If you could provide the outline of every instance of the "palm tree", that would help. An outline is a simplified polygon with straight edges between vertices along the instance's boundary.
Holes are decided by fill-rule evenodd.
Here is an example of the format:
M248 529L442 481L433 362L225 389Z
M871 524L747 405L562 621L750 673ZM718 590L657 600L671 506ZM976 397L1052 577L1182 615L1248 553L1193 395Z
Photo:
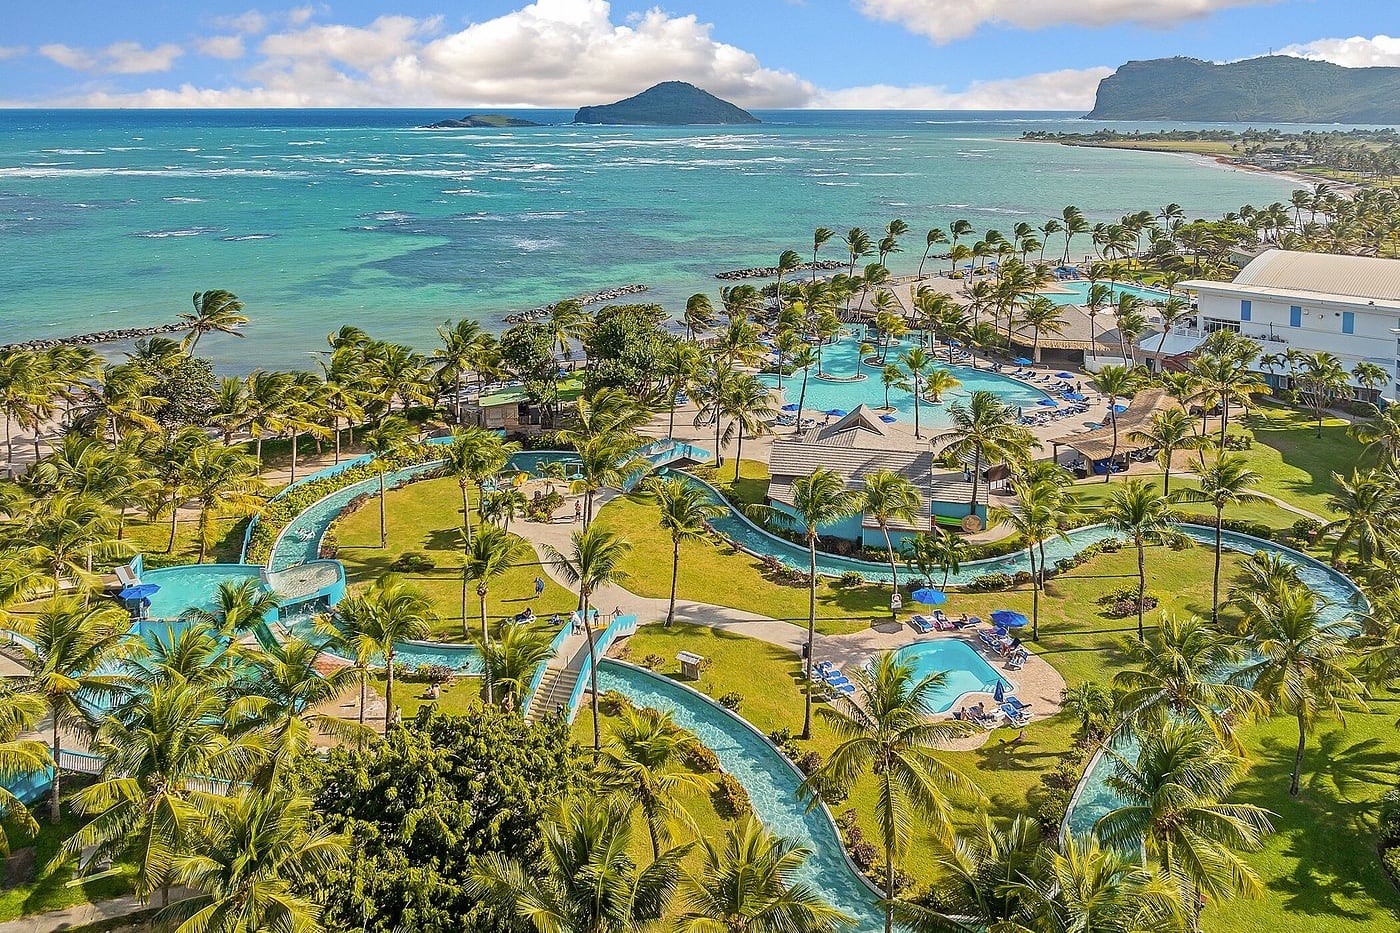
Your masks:
M451 386L452 390L454 421L460 425L462 418L462 404L467 374L471 371L481 343L489 336L483 333L479 323L471 318L462 318L455 322L446 321L436 329L442 346L434 350L432 355L437 367L437 378Z
M1246 617L1244 645L1252 660L1231 677L1232 682L1251 685L1258 694L1277 709L1295 716L1299 730L1289 794L1297 797L1308 731L1323 717L1342 719L1344 704L1366 709L1362 697L1366 689L1351 669L1356 656L1352 643L1353 625L1349 620L1324 621L1320 614L1316 598L1306 587L1286 582L1271 593L1246 593L1243 599Z
M814 230L811 273L811 281L815 284L817 277L818 254L821 248L835 236L835 232L828 228L819 226Z
M818 362L818 353L808 344L799 344L792 355L791 362L794 369L802 371L802 380L798 403L798 410L794 419L794 435L801 432L802 411L805 405L805 395L810 367Z
M895 903L895 916L904 928L920 933L927 931L967 931L990 928L998 930L1024 913L1029 882L1038 877L1040 864L1045 858L1038 823L1020 814L1005 828L984 811L978 813L973 827L954 836L951 842L935 838L931 842L941 869L922 904Z
M613 728L609 744L602 749L603 786L637 803L649 832L653 861L661 856L661 843L670 841L670 823L693 825L693 820L676 796L683 791L709 791L714 784L710 779L687 768L684 763L685 756L700 744L694 734L677 726L668 713L652 709L625 708L618 723Z
M884 389L884 409L892 410L889 400L889 392L891 388L899 388L907 391L909 387L902 369L894 364L888 364L883 367L881 374L881 379Z
M673 341L667 345L658 358L656 374L667 403L668 411L667 437L674 437L674 422L678 396L689 390L697 378L702 366L702 358L698 346L692 342ZM781 365L778 373L781 380Z
M213 594L212 608L190 607L181 612L181 618L196 623L196 628L215 632L228 639L236 642L270 617L274 618L282 599L264 586L259 578L245 578L237 581L226 580L219 583Z
M1103 367L1092 379L1093 387L1108 398L1108 415L1112 428L1112 445L1109 460L1105 465L1104 482L1109 482L1113 473L1111 466L1117 455L1119 440L1117 413L1116 407L1118 399L1130 397L1135 390L1137 382L1136 377L1131 370L1124 366L1110 364Z
M1056 334L1062 333L1067 326L1064 316L1064 309L1045 296L1041 295L1035 297L1022 307L1020 321L1023 326L1030 326L1033 336L1032 344L1033 352L1032 357L1037 364L1041 361L1040 338L1043 333Z
M33 644L17 643L26 673L20 682L20 690L43 701L51 721L50 756L55 765L50 796L50 823L58 823L61 794L62 746L64 732L89 735L95 730L93 703L111 703L122 695L129 681L124 675L112 673L112 663L127 651L123 641L131 623L128 614L113 603L86 603L75 597L52 597L31 617L12 617L12 622Z
M916 439L921 437L920 430L920 400L922 392L921 385L935 362L928 350L923 347L919 346L906 351L899 359L909 377L912 381L912 390L914 398L914 422Z
M681 542L689 540L698 540L706 534L708 520L724 514L725 508L710 498L701 487L675 476L652 476L642 484L641 491L646 497L657 505L659 511L658 520L661 527L670 535L673 547L672 574L667 616L664 625L668 628L674 620Z
M1156 933L1176 933L1186 928L1178 893L1157 871L1118 849L1101 846L1096 838L1068 836L1041 867L1040 877L1028 880L1022 887L1026 912L1035 929L1056 933L1137 933L1150 930Z
M215 538L216 519L229 516L244 517L256 512L265 501L262 484L258 477L256 460L237 449L213 445L202 445L193 449L184 472L184 496L198 502L197 523L198 549L196 563L202 563Z
M876 816L884 844L885 932L890 933L895 892L895 862L906 850L914 833L915 815L926 821L936 838L952 838L952 810L950 793L975 802L984 798L974 782L939 758L937 750L948 742L968 734L969 724L954 720L932 720L934 693L943 683L944 674L933 673L917 679L912 663L886 650L854 675L859 700L845 708L824 705L819 714L830 725L840 742L827 759L800 787L798 792L816 802L817 787L847 793L865 774L871 774L879 786Z
M1105 783L1123 804L1097 821L1095 833L1107 846L1144 848L1178 887L1185 914L1195 923L1198 890L1220 899L1236 894L1252 896L1262 889L1258 876L1236 850L1257 850L1271 827L1269 812L1253 805L1226 802L1244 772L1245 760L1216 744L1211 733L1199 724L1167 720L1160 730L1142 736L1137 761L1129 761L1109 748L1114 770Z
M546 555L555 571L578 590L580 607L587 639L590 662L590 688L595 752L601 749L600 718L598 713L597 660L595 636L589 617L590 603L593 595L604 586L619 585L627 580L628 574L623 568L624 561L632 546L627 541L602 528L591 526L571 534L569 553L561 552L548 543L544 545Z
M810 933L831 933L846 926L852 920L826 903L816 889L796 877L804 861L812 854L810 849L769 833L750 815L726 830L723 839L702 838L703 864L697 875L687 878L682 887L682 911L677 924L685 931L722 930L738 933L758 933L765 930L801 930Z
M207 685L178 682L150 686L117 708L100 726L93 749L105 758L102 780L79 791L71 801L74 811L93 818L62 845L65 855L84 857L86 868L136 853L135 893L145 901L158 889L162 891L162 907L167 904L175 860L192 852L204 817L218 806L221 796L202 788L211 779L235 779L246 773L257 754L256 744L242 737L230 740L224 728L225 697Z
M875 519L884 537L892 578L892 607L894 594L898 594L898 582L895 552L889 533L890 521L897 521L908 526L917 525L922 509L922 499L916 486L902 475L887 469L881 469L866 475L863 492L864 500L864 510Z
M917 272L917 276L922 279L925 264L934 247L949 242L948 234L940 228L931 228L926 235L925 246Z
M17 737L35 728L44 713L44 703L40 697L14 691L6 682L0 685L0 821L0 857L8 857L10 853L9 828L18 829L31 839L38 834L39 828L29 809L10 789L12 782L54 767L49 751L42 742Z
M1062 711L1078 720L1078 734L1088 744L1103 735L1114 713L1114 699L1106 685L1098 681L1086 681L1062 689L1060 699Z
M1154 413L1148 425L1141 429L1131 431L1128 435L1130 440L1157 448L1157 462L1163 467L1164 493L1170 494L1170 479L1173 455L1178 450L1199 448L1205 440L1194 432L1194 423L1190 414L1181 408Z
M371 603L358 594L352 594L336 605L332 611L316 619L316 631L327 638L325 648L337 655L350 661L358 683L359 695L357 721L360 726L365 726L368 687L370 670L380 655L381 640L378 633L378 621Z
M378 652L383 658L386 673L385 716L386 729L393 715L393 696L395 680L394 661L398 643L426 638L435 618L430 600L396 574L386 573L360 593L349 598L364 601L353 610L362 614L367 635L377 641ZM336 610L342 614L347 612L343 602Z
M477 427L454 430L451 442L444 447L441 473L455 478L458 483L462 501L463 526L469 548L473 537L468 490L470 486L476 486L478 503L485 499L485 483L506 467L511 456L521 448L517 442L507 442L496 432Z
M541 933L584 931L591 933L624 933L644 929L666 914L682 876L681 862L691 846L668 849L644 868L639 868L629 852L633 836L629 803L618 798L578 793L559 802L543 824L541 852L526 863L491 852L473 863L465 888L467 895L517 919L525 927Z
M105 506L93 496L61 492L29 503L8 527L0 529L0 539L25 557L33 567L43 570L48 576L52 596L59 594L65 577L81 591L86 593L96 586L101 578L93 572L94 561L122 557L132 553L132 547L119 539L116 520Z
M1132 479L1112 490L1102 513L1105 523L1117 533L1128 538L1137 551L1139 586L1137 590L1137 636L1139 641L1144 641L1143 606L1146 597L1145 548L1148 543L1164 543L1176 537L1171 508L1172 499L1141 480Z
M487 622L486 605L491 581L503 575L525 560L531 549L527 542L494 525L484 525L469 546L464 559L462 587L462 613L464 636L467 628L466 615L467 588L469 581L475 581L480 613L480 638L483 652L489 648L491 641ZM485 678L485 694L488 705L494 702L492 682L488 674Z
M1198 458L1199 488L1186 488L1179 495L1180 500L1210 504L1215 509L1215 546L1212 593L1212 622L1218 621L1220 570L1221 566L1223 514L1226 507L1267 502L1266 498L1249 490L1263 480L1262 476L1248 467L1247 461L1243 456L1222 454L1207 468L1203 455Z
M816 546L820 529L860 512L864 506L863 494L846 489L844 480L834 471L819 467L807 476L797 478L792 485L794 521L800 524L809 552L809 612L804 675L810 686L814 659L817 574L816 569ZM813 692L809 685L806 693L802 739L810 739Z
M366 432L364 438L365 445L373 456L371 466L378 475L379 491L379 518L381 547L387 546L387 533L385 495L385 476L410 449L412 442L413 429L407 420L397 415L390 415L382 420L376 427Z
M929 396L930 402L941 403L945 394L950 392L962 385L961 381L954 376L948 369L933 369L928 373L924 387Z
M349 838L315 827L311 800L293 793L270 795L254 789L245 792L212 811L211 818L204 822L197 852L175 859L175 881L199 892L158 913L156 922L181 921L175 933L260 933L271 930L320 932L321 907L304 893L348 859Z
M323 674L317 667L322 658L321 648L297 638L291 638L247 657L251 678L242 687L242 694L229 706L227 714L236 735L254 735L266 744L267 761L253 778L258 786L270 788L303 756L313 748L316 730L334 738L362 744L368 737L365 727L320 711L328 706L359 677L352 667L345 667Z
M968 515L976 515L980 480L983 466L997 459L1021 459L1038 445L1033 435L1018 423L1019 417L1015 408L1006 404L992 391L979 390L972 393L967 403L955 402L947 410L952 422L951 429L933 438L933 445L948 444L946 454L960 459L972 454L972 493Z
M719 413L731 418L731 427L737 429L734 482L738 482L741 468L743 440L746 434L754 438L768 432L769 420L777 415L772 389L755 376L747 373L738 373L730 382L719 403Z
M1045 541L1055 535L1068 540L1057 524L1063 498L1058 489L1048 483L1029 483L1017 480L1011 484L1017 500L1017 507L994 507L990 516L993 523L1007 524L1025 542L1030 565L1030 572L1033 591L1032 614L1032 641L1038 641L1039 597L1044 584L1043 558L1039 559Z
M1354 468L1349 478L1334 472L1332 478L1335 489L1327 502L1327 508L1341 516L1321 527L1318 536L1335 538L1332 554L1334 560L1339 559L1347 546L1355 546L1359 561L1369 565L1378 558L1387 559L1396 551L1397 521L1400 517L1400 499L1397 495L1395 480L1387 473L1379 470Z
M717 319L714 307L708 296L702 293L693 294L687 301L683 315L683 322L689 335L693 341L713 327Z
M541 625L522 622L507 621L500 628L495 639L489 644L483 653L485 678L492 684L503 708L510 710L519 710L530 682L539 666L553 657L554 647L552 643L555 632Z
M1126 641L1122 648L1131 667L1118 671L1113 680L1116 708L1138 735L1158 730L1166 720L1195 722L1208 728L1217 741L1237 754L1245 754L1234 727L1241 718L1251 719L1265 712L1265 705L1253 690L1225 681L1244 659L1239 642L1193 616L1184 620L1166 617L1147 642Z
M243 313L244 303L227 290L217 289L195 293L192 299L193 311L179 314L179 319L189 326L182 345L184 350L192 355L199 340L205 333L218 332L240 337L246 336L237 329L250 321Z
M1365 453L1369 455L1378 455L1383 465L1395 465L1400 457L1400 406L1391 405L1379 410L1370 420L1354 422L1349 430L1352 435L1367 446Z

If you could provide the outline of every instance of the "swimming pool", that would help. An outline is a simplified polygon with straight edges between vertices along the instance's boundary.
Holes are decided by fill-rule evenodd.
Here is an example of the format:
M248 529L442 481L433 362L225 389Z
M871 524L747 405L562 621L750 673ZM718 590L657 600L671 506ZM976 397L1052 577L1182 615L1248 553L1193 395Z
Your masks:
M1010 406L1031 407L1048 395L1032 385L985 370L942 362L935 363L936 368L948 371L961 382L960 386L944 395L940 405L921 400L919 418L921 429L944 428L952 422L947 410L954 401L966 401L974 391L991 391ZM885 391L881 379L881 366L862 363L859 370L866 378L856 381L836 381L820 378L814 368L809 372L803 405L808 411L851 410L863 403L876 408L885 406ZM822 349L823 372L838 379L849 380L857 374L860 340L848 336ZM888 399L901 423L913 424L914 400L912 392L891 386ZM784 402L797 404L801 391L801 373L783 379ZM897 364L899 356L915 344L898 340L890 346L886 359L887 364ZM767 384L776 387L778 380L776 373L760 377Z
M480 676L483 666L480 651L475 645L460 645L425 642L400 642L395 645L395 664L411 670L424 666L446 666L459 675ZM324 644L326 637L316 629L315 615L297 614L282 619L280 626L285 633L314 645ZM375 663L382 664L382 658Z
M197 564L148 570L141 575L141 582L160 585L160 590L150 597L151 605L147 615L152 620L171 620L179 618L187 609L213 611L216 607L215 599L219 584L226 582L237 584L245 580L261 580L261 568L254 565L232 564Z
M1069 290L1068 294L1061 292L1047 291L1042 294L1057 305L1083 305L1087 300L1090 283L1082 279L1055 283L1056 287ZM1105 281L1100 283L1109 287L1113 295L1110 299L1110 303L1115 302L1117 293L1126 292L1148 302L1163 302L1167 295L1160 290L1146 288L1139 285L1124 283L1110 283Z
M957 638L941 638L909 645L895 651L897 659L913 663L915 678L921 678L938 672L944 675L943 682L930 692L930 705L934 712L945 712L955 706L963 695L969 693L993 693L999 682L1008 694L1014 691L1014 684L1000 676L972 646Z

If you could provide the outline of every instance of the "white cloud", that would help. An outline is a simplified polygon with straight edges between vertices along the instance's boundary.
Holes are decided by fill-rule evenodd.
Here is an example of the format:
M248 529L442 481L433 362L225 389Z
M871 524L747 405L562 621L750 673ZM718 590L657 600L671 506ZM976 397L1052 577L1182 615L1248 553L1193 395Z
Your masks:
M1279 50L1278 54L1289 55L1309 59L1327 61L1347 67L1400 66L1400 38L1379 34L1372 37L1356 36L1345 38L1325 38L1306 43L1291 45Z
M877 85L822 92L810 106L837 109L987 110L1088 110L1092 108L1099 81L1113 72L1111 67L1095 67L1086 69L1069 69L1014 78L971 82L964 90L950 90L945 86L930 85L905 87Z
M433 106L456 107L514 106L571 107L612 101L664 80L685 80L748 107L801 107L812 101L817 88L790 72L764 68L754 54L712 38L710 26L693 15L673 16L655 8L623 24L613 23L607 0L536 0L524 8L444 34L441 19L382 16L365 26L308 25L266 35L258 47L262 58L245 73L249 88L210 89L190 85L125 94L106 91L63 101L78 106L179 107Z
M24 54L29 50L22 46L0 46L0 60L17 57Z
M250 10L241 14L229 16L216 17L211 21L218 27L230 29L238 33L246 35L253 35L262 33L267 28L268 22L267 16L258 10Z
M857 7L865 14L876 19L900 23L908 29L941 43L970 36L985 25L1030 29L1069 24L1094 27L1125 23L1163 27L1206 16L1225 8L1276 2L1272 0L855 0Z
M50 44L39 47L40 54L60 65L73 70L111 74L139 74L169 71L175 62L183 53L183 49L177 45L167 43L148 49L135 42L123 41L114 43L101 50L84 50L61 44Z
M225 36L215 36L197 40L195 44L197 49L204 54L211 57L228 60L237 59L243 57L245 51L243 37L239 35L227 35Z

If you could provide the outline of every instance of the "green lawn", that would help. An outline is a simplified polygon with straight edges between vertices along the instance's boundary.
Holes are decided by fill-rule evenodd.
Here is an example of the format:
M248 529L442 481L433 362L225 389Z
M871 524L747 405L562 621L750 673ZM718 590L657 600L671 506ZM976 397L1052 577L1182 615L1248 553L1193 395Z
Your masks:
M35 879L0 891L0 923L20 917L113 898L132 893L133 869L129 866L120 866L117 874L80 885L68 886L74 875L74 861L68 858L49 873L44 869L58 853L63 842L80 828L83 822L65 809L59 824L48 823L47 799L36 804L33 810L40 827L39 835L32 841L35 849ZM17 851L31 843L19 831L7 826L12 851ZM79 788L78 779L70 777L65 784L65 795Z
M1324 418L1321 438L1315 437L1315 422L1310 421L1307 413L1287 408L1268 406L1254 408L1243 422L1255 440L1253 448L1245 453L1252 468L1264 477L1260 489L1294 505L1322 516L1327 516L1326 500L1333 490L1332 471L1346 475L1363 460L1363 446L1348 433L1348 423L1338 418Z
M376 499L370 499L355 512L338 520L333 526L339 545L338 559L344 563L351 584L365 583L378 577L407 550L426 553L436 566L432 571L404 575L431 598L440 617L431 634L435 640L464 641L461 607L462 539L460 533L460 490L454 478L424 480L389 492L386 499L388 546L379 547L379 511ZM491 582L487 603L488 618L495 620L514 616L529 606L538 615L567 614L577 606L576 596L553 581L540 565L533 548L528 548L526 561ZM479 628L479 611L474 582L469 585L467 624ZM539 598L534 598L533 580L538 576L544 579L547 587Z
M178 522L174 551L166 552L169 541L169 518L151 521L128 516L124 532L124 539L133 549L133 553L142 553L145 567L152 568L195 563L198 557L198 540L196 523L192 520ZM246 519L222 519L215 522L214 544L205 555L205 562L235 563L239 562Z
M1127 478L1119 476L1106 483L1101 480L1078 483L1071 489L1075 498L1086 511L1097 511L1106 504L1113 489L1129 478L1144 481L1160 492L1164 484L1161 473L1151 474L1136 474ZM1225 511L1225 518L1259 523L1276 530L1286 530L1301 517L1270 502L1229 507ZM1181 513L1213 515L1213 508L1208 504L1181 500L1176 507ZM1179 476L1174 473L1171 479L1170 490L1173 494L1199 488L1199 483L1192 479Z

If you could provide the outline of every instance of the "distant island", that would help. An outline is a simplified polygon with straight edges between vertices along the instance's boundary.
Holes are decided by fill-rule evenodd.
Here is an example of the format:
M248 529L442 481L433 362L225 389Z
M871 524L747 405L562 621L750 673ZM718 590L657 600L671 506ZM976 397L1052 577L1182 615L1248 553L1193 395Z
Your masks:
M1331 63L1286 56L1269 56L1222 64L1183 57L1128 62L1100 82L1094 107L1087 119L1228 122L1272 122L1378 124L1400 124L1400 67L1346 68Z
M471 114L458 119L446 119L429 124L426 128L433 129L487 128L534 127L543 125L530 120L498 114Z
M683 125L724 125L757 124L761 121L746 111L688 83L677 81L659 83L635 96L607 105L583 107L575 114L574 123L584 124L678 126Z

